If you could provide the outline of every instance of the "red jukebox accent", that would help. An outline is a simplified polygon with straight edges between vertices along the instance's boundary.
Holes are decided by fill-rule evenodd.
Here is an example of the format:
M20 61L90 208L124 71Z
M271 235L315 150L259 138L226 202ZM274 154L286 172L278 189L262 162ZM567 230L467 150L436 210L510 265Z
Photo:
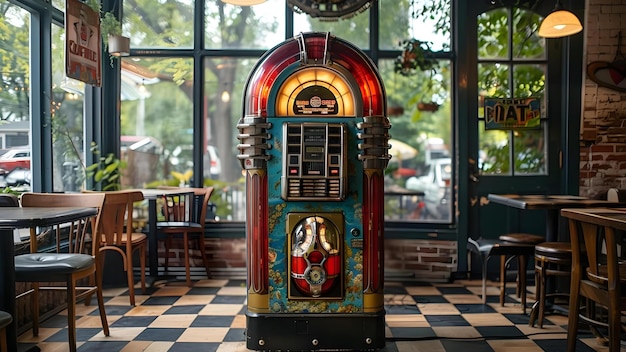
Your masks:
M268 289L268 279L266 274L268 269L268 245L267 214L267 174L263 171L253 172L249 171L247 174L247 198L249 202L256 203L247 208L247 231L250 235L248 239L247 247L249 250L247 256L247 269L250 274L249 286L248 287L250 291L258 294L266 294Z
M259 62L248 81L244 102L244 115L267 117L267 112L271 88L276 83L277 77L293 64L304 60L312 62L327 60L327 54L332 53L332 60L350 72L358 85L362 98L362 111L357 112L357 116L386 116L386 103L381 80L371 74L377 70L367 56L362 51L356 51L349 43L338 40L329 40L329 34L318 33L314 34L301 34L301 40L290 40L270 50L271 55ZM304 51L307 57L302 57ZM301 47L306 44L306 48Z
M381 252L377 250L382 244L382 228L384 220L384 211L381 211L384 205L383 194L384 196L383 172L371 171L364 174L364 192L363 213L364 233L364 242L369 244L364 249L363 280L364 292L378 292L382 289L383 275L383 257Z
M294 299L303 298L331 297L328 293L337 285L341 291L342 262L343 258L342 252L343 232L337 227L337 223L343 223L343 219L337 214L322 214L314 215L306 214L290 214L287 225L289 229L295 221L290 240L290 274L298 292L289 291L289 297ZM340 297L340 292L335 296Z

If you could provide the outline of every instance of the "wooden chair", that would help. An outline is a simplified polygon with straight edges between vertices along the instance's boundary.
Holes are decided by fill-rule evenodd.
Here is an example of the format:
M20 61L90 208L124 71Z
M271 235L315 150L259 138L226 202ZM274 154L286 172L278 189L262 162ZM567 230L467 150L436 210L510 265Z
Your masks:
M608 344L610 352L620 352L620 337L623 330L621 322L621 312L626 310L626 298L623 291L626 287L626 266L623 262L617 248L624 246L620 241L621 234L609 226L602 226L569 218L570 237L572 250L572 263L568 323L567 352L574 352L576 348L577 333L579 320L590 325L595 333L599 334L598 326L608 328ZM605 307L604 319L600 320L596 307ZM580 302L582 297L587 297L583 316Z
M210 197L213 191L213 187L206 188L181 188L181 194L171 194L163 196L164 203L163 208L164 221L157 222L157 230L159 234L165 234L165 270L167 271L169 260L169 253L172 243L172 239L176 237L182 237L184 248L184 256L186 275L186 282L187 286L191 286L190 266L189 241L192 240L196 242L200 250L207 275L207 277L211 278L204 242L204 234L207 209Z
M111 251L119 253L122 257L127 278L129 293L130 304L135 306L136 302L135 300L133 262L133 254L138 251L141 271L140 277L141 283L141 289L145 294L146 284L145 274L146 266L146 260L147 236L143 233L135 232L133 226L133 203L144 200L141 191L129 190L124 191L116 191L104 192L105 197L104 206L102 212L102 230L100 246L100 252Z
M21 197L21 203L23 207L35 206L42 207L65 207L69 206L84 207L93 207L99 210L96 216L82 221L71 223L68 227L56 226L56 251L52 253L37 253L37 229L31 228L31 253L15 256L15 274L17 282L32 282L32 289L18 296L32 295L33 324L33 335L37 337L39 328L39 290L66 290L67 296L68 326L68 339L70 351L76 351L76 299L86 296L90 297L95 291L97 298L99 311L103 329L105 336L109 336L109 329L104 304L102 289L102 270L99 250L97 245L93 243L92 238L98 238L104 201L104 196L100 194L78 194L24 193ZM55 286L49 287L39 286L43 282L66 282L66 287ZM89 278L92 285L83 287L77 286L77 282L84 278ZM67 249L61 242L61 231L68 231ZM89 299L85 299L85 304L89 304Z
M6 193L0 193L0 207L18 207L19 205L19 198L16 196L12 194Z

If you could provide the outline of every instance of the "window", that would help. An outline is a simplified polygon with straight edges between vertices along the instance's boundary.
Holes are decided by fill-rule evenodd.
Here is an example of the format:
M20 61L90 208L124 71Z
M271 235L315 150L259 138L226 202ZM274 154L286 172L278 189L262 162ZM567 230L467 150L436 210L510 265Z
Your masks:
M545 100L547 61L543 39L537 36L536 29L541 20L540 16L529 11L517 8L504 8L483 13L478 20L478 64L479 118L485 120L484 105L484 98L524 98L535 97L541 100L541 118L545 118ZM543 122L538 129L495 130L479 129L480 152L479 159L479 167L482 173L490 175L542 175L547 173L547 148L546 144L547 124Z

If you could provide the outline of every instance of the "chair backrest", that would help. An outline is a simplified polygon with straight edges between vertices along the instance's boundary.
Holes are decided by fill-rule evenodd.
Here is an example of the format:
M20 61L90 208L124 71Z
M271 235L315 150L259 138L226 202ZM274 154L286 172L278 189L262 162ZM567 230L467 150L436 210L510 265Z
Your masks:
M1 193L0 196L0 207L15 207L19 206L19 198L15 195L8 193Z
M569 220L570 237L572 248L572 259L573 265L582 269L584 281L586 273L586 279L601 284L607 284L612 287L619 286L619 264L621 260L621 253L618 249L621 239L620 235L611 227L570 219ZM610 271L618 275L609 275ZM593 285L596 288L601 286Z
M615 202L626 203L626 189L614 188L610 188L607 192L607 200L610 201Z
M99 237L98 229L100 229L103 209L105 199L104 195L95 193L91 194L75 193L71 194L55 193L34 193L28 192L21 195L20 202L23 207L92 207L98 210L96 216L71 223L69 227L64 227L61 225L56 225L56 242L57 252L61 252L61 230L66 228L69 229L68 234L68 252L73 253L85 253L86 245ZM35 252L37 248L37 236L36 229L31 229L31 252ZM98 246L91 246L91 254L97 256L98 250Z
M203 227L205 224L208 204L214 188L213 187L201 188L196 188L187 187L179 189L181 193L175 194L164 195L163 213L165 221L188 222L198 223Z
M112 246L119 247L124 245L130 248L132 244L130 240L133 232L133 206L134 202L143 200L143 195L140 191L130 190L116 191L103 192L105 199L102 213L101 230L101 246Z

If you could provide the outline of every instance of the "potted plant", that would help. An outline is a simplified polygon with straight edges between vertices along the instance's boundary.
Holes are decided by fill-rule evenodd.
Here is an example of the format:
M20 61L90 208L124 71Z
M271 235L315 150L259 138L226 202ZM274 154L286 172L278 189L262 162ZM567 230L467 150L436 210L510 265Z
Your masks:
M105 50L107 49L113 60L113 57L125 56L129 55L130 47L130 38L126 37L122 35L122 24L112 12L102 12L99 1L97 0L88 0L86 4L96 11L101 14L100 19L100 30Z
M409 39L401 42L400 45L403 49L402 54L395 59L394 66L394 71L404 76L410 76L415 75L417 71L431 71L433 74L439 66L438 64L438 60L433 57L433 51L431 50L429 42L422 41L415 39Z
M107 46L109 54L113 56L128 56L130 49L130 38L126 37L122 35L122 25L112 13L107 12L102 16L100 28L106 50Z
M436 74L439 67L439 62L434 56L429 42L421 41L415 38L401 41L400 45L403 49L401 55L397 57L394 63L394 71L404 76L415 76L421 71L427 73L429 80L427 84L427 93L431 95L433 88L433 76ZM434 112L439 109L439 104L429 99L418 102L417 107L418 111Z

